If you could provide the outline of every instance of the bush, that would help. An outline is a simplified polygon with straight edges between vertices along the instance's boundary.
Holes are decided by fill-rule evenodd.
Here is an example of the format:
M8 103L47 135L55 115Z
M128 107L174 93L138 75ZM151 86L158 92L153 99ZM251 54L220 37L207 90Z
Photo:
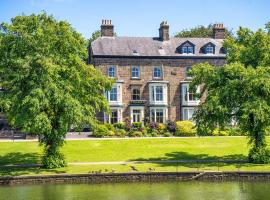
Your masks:
M176 129L176 123L172 121L168 121L167 124L167 130L172 133L175 133Z
M158 123L156 122L150 122L149 127L150 128L153 130L157 130L158 126Z
M141 127L142 129L142 122L133 122L132 125L133 128L139 130Z
M176 130L175 135L178 136L196 136L196 129L192 121L180 121L176 122Z
M270 162L270 152L269 150L264 148L265 147L252 147L254 148L250 149L248 157L249 161L249 162L259 164L266 164Z
M229 130L229 135L232 136L246 136L247 134L248 133L244 133L239 127L231 127L233 128L229 128L228 132Z
M115 132L110 130L109 130L107 134L107 136L115 136Z
M140 131L131 131L129 134L129 136L134 137L142 137L143 135L144 134Z
M160 134L161 133L162 134L166 132L167 129L165 124L159 123L157 128Z
M210 134L213 136L229 136L229 130L224 130L216 129Z
M123 129L120 129L116 130L115 134L116 136L125 137L126 135L126 131Z
M114 123L113 125L115 129L125 129L125 124L122 122L117 122L119 123Z
M165 132L163 135L166 137L171 137L173 135L169 132Z
M158 134L157 130L152 130L149 135L152 137L157 137L158 135Z
M125 118L124 123L125 129L126 131L130 131L132 127L132 126L131 122L129 118Z
M93 135L96 137L103 137L107 135L109 130L108 129L106 125L104 124L99 124L101 125L97 125L93 130Z
M107 123L103 124L106 126L108 130L113 131L114 131L114 126L111 124Z

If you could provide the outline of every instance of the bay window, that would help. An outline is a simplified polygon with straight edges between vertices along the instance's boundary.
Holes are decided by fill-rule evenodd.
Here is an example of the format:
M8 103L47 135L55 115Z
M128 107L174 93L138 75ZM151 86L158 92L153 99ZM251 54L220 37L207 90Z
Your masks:
M182 84L181 88L182 90L182 105L199 105L200 101L195 95L196 94L191 91L189 91L189 84L188 83ZM196 92L199 93L199 89L198 87Z
M167 118L167 108L152 108L154 107L150 108L150 116L151 122L164 123L166 122Z
M150 100L150 104L167 104L167 84L156 83L152 83L150 84L149 85Z

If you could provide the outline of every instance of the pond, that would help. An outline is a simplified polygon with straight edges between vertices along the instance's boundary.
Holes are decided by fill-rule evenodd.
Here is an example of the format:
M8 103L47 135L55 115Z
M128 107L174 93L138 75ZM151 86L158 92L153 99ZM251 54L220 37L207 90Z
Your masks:
M126 183L104 184L62 184L15 186L0 186L0 199L3 200L72 200L76 199L83 200L134 200L187 200L192 199L196 200L200 199L205 200L212 200L220 199L231 200L235 199L240 200L257 200L270 199L269 194L270 182L206 182L192 181L190 182L173 182L151 183Z

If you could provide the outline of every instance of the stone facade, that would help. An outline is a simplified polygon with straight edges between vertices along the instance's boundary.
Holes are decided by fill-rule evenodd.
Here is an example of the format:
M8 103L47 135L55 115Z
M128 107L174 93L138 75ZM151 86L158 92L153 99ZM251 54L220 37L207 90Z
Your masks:
M117 91L117 102L110 102L110 92L108 96L111 109L115 111L115 115L117 115L117 120L111 120L112 116L107 116L103 113L98 113L98 118L100 121L115 122L123 121L128 117L132 122L139 121L156 121L164 123L168 120L174 121L185 120L190 117L188 113L193 112L192 109L198 105L198 101L183 102L192 94L185 94L183 91L191 80L187 72L192 66L198 63L207 62L216 66L221 66L225 64L225 56L219 54L210 56L200 55L191 55L172 56L168 55L164 56L149 56L140 55L138 51L133 52L133 55L128 55L122 56L120 51L118 55L111 55L107 53L102 55L96 53L93 45L89 52L90 62L106 76L110 76L110 71L111 69L116 80ZM164 34L160 34L162 44L168 44L165 42L170 42L169 35L164 38ZM161 75L158 79L154 77L154 71L156 67L161 69ZM139 67L139 76L133 77L132 71L133 67ZM159 89L164 97L161 97L162 101L157 103L150 98L160 98L157 93L160 92ZM112 48L112 54L114 53L113 49L121 49L121 43L116 46L109 46L107 43L107 48ZM139 93L139 100L134 100L134 91L136 88ZM168 24L161 23L161 31L166 25L166 32L168 28ZM138 119L136 112L140 113ZM161 114L163 119L159 119ZM102 36L99 40L103 40Z

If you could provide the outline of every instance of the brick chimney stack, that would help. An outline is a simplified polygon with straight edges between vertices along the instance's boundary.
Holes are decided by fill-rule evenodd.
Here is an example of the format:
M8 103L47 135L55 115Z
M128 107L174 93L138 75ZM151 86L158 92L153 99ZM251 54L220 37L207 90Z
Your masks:
M159 30L159 36L160 40L165 41L169 40L170 39L169 36L169 26L167 22L168 21L165 21L161 22Z
M225 28L223 24L222 23L220 24L214 24L213 29L213 38L218 39L224 39L225 37Z
M113 37L114 35L114 26L112 24L112 20L102 20L101 31L101 36Z

